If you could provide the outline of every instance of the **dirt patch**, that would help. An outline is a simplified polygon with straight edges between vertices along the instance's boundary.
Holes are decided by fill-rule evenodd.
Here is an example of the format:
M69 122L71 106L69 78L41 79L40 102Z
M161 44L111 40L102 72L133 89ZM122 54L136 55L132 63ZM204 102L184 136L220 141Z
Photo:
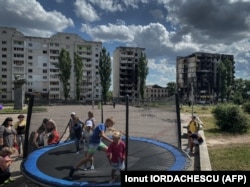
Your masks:
M208 147L211 147L224 145L241 144L247 144L249 143L250 145L250 136L248 135L240 135L236 136L232 136L230 137L228 136L223 137L219 137L207 138L206 136L206 143Z

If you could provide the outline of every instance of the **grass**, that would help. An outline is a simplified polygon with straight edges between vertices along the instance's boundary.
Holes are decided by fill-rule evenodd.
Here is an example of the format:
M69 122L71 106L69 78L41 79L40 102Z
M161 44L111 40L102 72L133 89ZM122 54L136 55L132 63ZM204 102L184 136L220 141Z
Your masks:
M213 170L216 171L220 170L230 171L241 170L245 171L250 170L250 158L249 160L250 154L250 143L246 144L232 144L225 146L219 146L211 148L209 148L209 153L211 165Z
M217 171L245 171L250 170L250 142L246 143L236 144L226 144L214 146L209 146L208 149L212 170ZM207 139L225 138L234 136L234 135L220 131L220 129L216 126L216 122L211 112L214 106L207 106L195 105L192 110L192 107L186 106L181 106L181 112L186 113L192 113L193 110L193 115L198 115L204 123L204 133ZM250 132L247 133L250 135Z
M191 113L191 115L193 111L193 115L207 114L211 114L211 112L214 107L215 106L209 105L195 105L192 107L191 105L190 107L186 105L182 105L181 107L180 105L180 112L183 113Z
M0 109L0 114L27 114L27 108L25 107L24 106L23 110L18 110L13 108L15 107L12 106L7 106L9 107L4 107L1 111ZM32 112L36 113L39 112L43 112L47 111L47 108L45 107L33 107L32 110Z

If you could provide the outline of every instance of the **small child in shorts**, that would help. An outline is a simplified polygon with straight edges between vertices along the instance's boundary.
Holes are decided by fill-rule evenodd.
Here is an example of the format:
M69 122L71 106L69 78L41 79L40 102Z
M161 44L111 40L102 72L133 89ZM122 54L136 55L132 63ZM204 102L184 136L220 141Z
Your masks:
M83 136L85 140L84 145L84 151L85 157L87 157L89 146L89 142L90 138L93 133L93 121L91 120L87 120L85 126L85 128L83 132ZM90 165L89 169L92 170L94 170L94 159L92 156L92 159L90 161ZM84 165L84 170L87 170L88 169L87 164L86 162Z
M194 145L201 145L204 141L204 140L201 135L197 133L193 133L190 131L188 131L188 135L190 139L190 145L189 143L190 153L193 154L194 154L194 150L192 149L196 146Z
M93 157L96 152L97 151L101 150L105 152L107 151L108 147L103 141L104 140L111 143L114 141L111 139L105 134L107 129L108 129L114 126L115 124L113 117L107 117L104 123L101 123L96 126L90 138L89 143L88 153L86 157L82 158L76 165L71 167L69 172L68 179L71 180L73 179L73 175L75 171L79 169L80 166L84 165L88 162L92 160Z
M125 163L126 151L126 147L125 143L121 140L121 134L119 131L115 131L112 136L113 142L108 146L107 155L108 158L110 162L112 168L111 171L111 179L110 183L116 182L115 181L115 173L116 171L120 171L125 169Z

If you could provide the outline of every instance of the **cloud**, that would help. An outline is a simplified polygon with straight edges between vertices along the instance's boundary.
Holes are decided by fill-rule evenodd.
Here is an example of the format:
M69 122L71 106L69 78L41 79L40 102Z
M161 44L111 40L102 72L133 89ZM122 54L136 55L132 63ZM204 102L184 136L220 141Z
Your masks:
M157 23L151 23L148 25L143 26L141 25L124 25L116 24L100 25L92 27L91 25L87 24L82 24L81 31L88 34L95 40L109 43L112 42L121 42L128 46L141 47L146 49L147 55L150 58L162 56L171 56L175 57L178 53L180 54L184 52L188 53L199 49L198 45L194 44L190 35L182 36L182 40L177 43L172 43L171 39L175 33L174 32L170 33L166 29L163 24Z
M100 9L105 11L108 12L113 12L122 11L124 10L122 5L119 1L107 0L103 1L97 0L87 0L91 3ZM84 1L86 0L82 0Z
M169 12L167 16L167 20L171 21L173 24L181 26L177 32L175 38L175 42L179 38L183 35L191 33L193 38L194 38L194 42L208 44L216 44L218 43L231 44L238 41L250 36L249 29L250 31L250 20L249 13L250 5L249 1L234 1L222 0L218 1L210 0L205 1L191 0L187 1L184 0L180 1L171 1L172 3L166 5Z
M98 14L97 13L97 12L91 4L84 0L76 0L74 4L75 8L75 12L77 17L82 18L87 22L93 22L99 20L100 20L100 18Z
M163 10L157 9L153 9L155 10L150 10L150 13L156 21L159 20L160 20L164 19L164 15L162 11Z
M149 74L147 78L147 84L153 84L152 81L154 81L154 84L157 84L161 86L166 86L167 82L174 82L176 81L172 78L176 76L176 69L174 65L166 59L162 59L158 60L154 59L148 59ZM158 76L160 75L165 75L163 76Z
M63 0L56 0L57 3L63 3L65 1Z
M34 0L25 0L21 2L17 0L10 1L0 1L0 22L2 25L6 25L18 28L22 32L27 35L31 35L33 34L40 33L39 36L43 37L50 36L55 32L63 31L65 28L74 26L73 20L65 17L64 15L57 11L52 11L46 12L40 4Z
M112 24L104 25L99 25L94 27L90 27L92 26L88 24L82 24L81 29L82 32L86 33L92 37L94 39L98 41L107 42L115 42L113 41L120 42L129 42L133 41L134 37L133 35L133 31L129 30L130 28L124 25L116 25Z

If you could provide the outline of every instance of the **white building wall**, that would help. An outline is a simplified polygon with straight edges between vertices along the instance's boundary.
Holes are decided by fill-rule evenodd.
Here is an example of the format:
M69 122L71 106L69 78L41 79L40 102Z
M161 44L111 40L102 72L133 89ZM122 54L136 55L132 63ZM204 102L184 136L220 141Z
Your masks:
M26 92L31 92L49 93L52 100L53 99L64 99L62 85L57 75L59 70L55 67L54 63L58 63L58 56L62 48L66 49L70 54L72 65L70 83L70 99L74 100L76 95L75 90L74 58L74 52L77 52L77 44L90 46L91 50L91 55L89 55L90 62L92 65L90 69L92 76L90 82L92 82L90 89L91 96L83 99L90 99L94 98L99 101L101 97L101 87L98 70L99 62L99 57L102 46L101 42L86 41L77 35L69 33L58 33L49 38L33 37L25 36L14 28L0 27L0 50L5 47L7 51L0 51L5 54L0 55L0 74L2 81L1 90L3 90L0 94L0 100L6 101L13 100L13 86L12 82L17 74L26 80L25 89ZM14 61L23 62L23 64L14 64ZM83 75L86 75L86 70L85 68ZM21 40L21 44L15 42ZM23 48L23 50L19 50L19 48ZM84 92L85 88L81 90ZM86 62L82 61L85 65ZM84 96L84 93L80 94ZM84 83L82 86L85 87Z

